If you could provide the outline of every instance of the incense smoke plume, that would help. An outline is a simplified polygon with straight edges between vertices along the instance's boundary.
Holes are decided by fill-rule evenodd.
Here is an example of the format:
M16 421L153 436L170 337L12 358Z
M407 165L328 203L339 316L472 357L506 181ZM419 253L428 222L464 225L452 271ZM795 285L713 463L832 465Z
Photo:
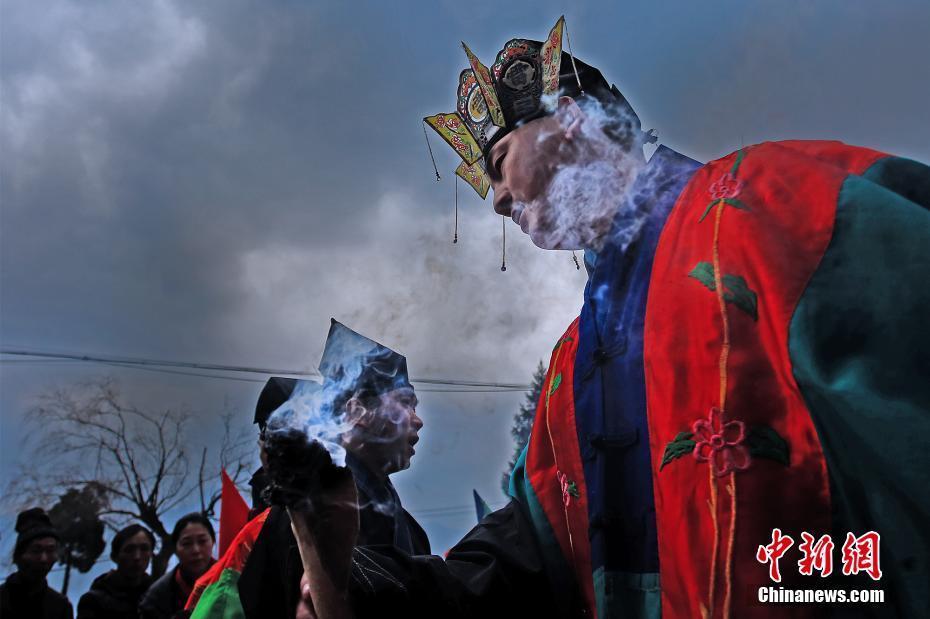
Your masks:
M322 384L309 381L299 381L288 400L272 413L268 422L268 433L273 434L289 430L297 430L304 433L310 441L317 441L325 448L337 466L345 466L345 449L342 443L342 436L354 427L344 414L345 403L353 396L360 385L364 370L377 367L378 351L372 347L370 342L352 336L346 331L336 330L328 339L324 356L320 364L320 372L325 377ZM396 372L396 368L385 368L379 373L386 378L391 371Z
M372 349L368 343L336 331L330 338L320 369L325 377L323 384L299 380L293 393L269 418L264 446L272 483L267 493L270 502L305 509L311 508L313 495L345 472L347 445L351 451L381 449L395 464L396 471L406 467L409 462L408 451L416 441L415 432L411 434L408 407L416 405L413 388L406 387L375 395L366 386L376 373L376 381L392 381L397 378L398 368L388 363L379 363L390 351ZM380 503L372 499L373 508L387 514L393 513L394 503Z
M336 466L345 466L345 450L341 443L341 435L353 427L340 415L334 414L333 406L335 398L341 393L338 382L319 384L309 381L298 381L293 393L288 400L272 413L269 419L266 432L268 442L273 442L278 435L287 436L292 435L294 431L301 433L310 442L315 442L324 448Z

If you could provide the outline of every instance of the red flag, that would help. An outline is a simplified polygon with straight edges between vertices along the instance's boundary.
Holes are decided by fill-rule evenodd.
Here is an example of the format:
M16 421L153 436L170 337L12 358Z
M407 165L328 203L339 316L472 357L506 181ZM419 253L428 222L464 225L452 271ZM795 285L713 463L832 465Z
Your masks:
M219 538L219 556L222 557L234 538L248 521L249 507L224 469L221 472L222 481Z

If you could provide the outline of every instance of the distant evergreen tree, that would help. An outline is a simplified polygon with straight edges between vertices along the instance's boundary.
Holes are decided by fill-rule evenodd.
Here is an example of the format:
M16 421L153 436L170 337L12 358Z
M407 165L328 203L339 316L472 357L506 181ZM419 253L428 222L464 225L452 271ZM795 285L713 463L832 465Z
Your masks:
M62 593L67 594L72 566L82 573L87 573L93 566L105 548L104 533L104 524L100 517L107 504L106 491L101 485L91 482L80 488L70 488L60 498L59 502L49 510L49 516L60 536L61 548L60 562L65 566L65 570L62 587Z
M515 450L508 467L502 477L502 490L507 496L511 473L529 438L533 423L537 406L543 387L546 375L546 370L541 359L534 373L531 385L531 391L527 393L526 398L515 415L511 433L515 443Z

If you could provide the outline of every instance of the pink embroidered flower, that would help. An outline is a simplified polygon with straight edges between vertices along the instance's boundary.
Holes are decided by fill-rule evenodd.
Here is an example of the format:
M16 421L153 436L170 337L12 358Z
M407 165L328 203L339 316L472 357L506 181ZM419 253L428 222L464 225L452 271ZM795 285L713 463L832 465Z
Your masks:
M746 435L744 422L738 421L732 421L722 424L721 411L713 406L707 419L700 419L695 421L692 427L694 435L695 446L692 453L697 460L703 462L707 461L712 464L715 475L720 476L736 470L744 470L749 467L751 459L748 449L744 444Z
M714 201L718 200L737 197L744 186L744 182L735 178L732 174L727 173L722 176L709 187L709 194Z
M570 505L572 497L578 497L579 493L575 482L569 480L565 474L557 470L556 476L561 488L563 505L567 507Z

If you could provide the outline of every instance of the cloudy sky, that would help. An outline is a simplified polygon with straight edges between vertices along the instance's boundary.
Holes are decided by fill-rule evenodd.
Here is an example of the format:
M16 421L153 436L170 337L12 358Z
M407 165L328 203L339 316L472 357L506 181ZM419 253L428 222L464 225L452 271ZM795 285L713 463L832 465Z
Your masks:
M862 0L553 2L337 2L1 1L0 40L0 338L3 348L103 354L301 370L315 369L331 315L406 354L413 376L523 383L579 309L584 274L575 270L569 254L535 250L512 224L508 229L508 271L500 273L501 221L465 187L460 193L459 244L451 245L455 154L432 139L443 182L435 182L419 120L425 115L453 109L457 73L467 64L458 42L463 39L487 64L510 37L542 38L564 12L575 52L615 82L664 144L704 161L722 156L744 144L783 138L834 138L930 162L930 83L926 77L930 4L917 0L878 3ZM495 505L502 503L498 477L513 450L507 430L521 393L424 393L420 412L426 424L412 469L396 477L401 496L443 551L471 525L470 490L475 487ZM23 418L39 392L102 375L114 376L126 397L141 406L190 410L203 430L190 440L196 449L209 438L220 410L238 410L246 425L262 382L148 372L82 363L14 361L6 355L0 363L0 480L5 486L23 460ZM3 549L9 548L10 513L2 515Z

